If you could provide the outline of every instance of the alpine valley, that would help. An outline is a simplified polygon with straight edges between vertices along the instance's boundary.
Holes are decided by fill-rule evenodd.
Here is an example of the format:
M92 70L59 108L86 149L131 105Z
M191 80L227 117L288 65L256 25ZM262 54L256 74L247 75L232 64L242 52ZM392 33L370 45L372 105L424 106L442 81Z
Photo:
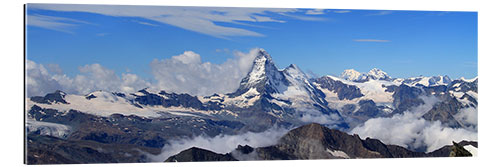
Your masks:
M247 133L261 133L273 128L279 127L288 130L269 145L238 145L226 152L219 152L199 147L188 147L160 160L169 162L188 161L276 160L297 159L373 158L426 157L471 156L477 152L477 142L465 139L450 141L431 151L425 141L415 140L408 145L399 145L387 140L356 134L361 127L365 127L375 120L404 119L407 114L422 122L452 130L460 129L477 133L477 121L470 120L469 115L477 115L478 97L478 79L451 79L447 76L440 76L404 78L393 78L383 71L375 68L366 73L358 72L352 69L345 70L340 76L325 76L313 78L307 75L297 66L293 64L283 69L278 69L269 54L261 48L251 69L241 81L238 89L231 93L206 96L198 96L182 93L159 91L147 88L131 93L97 91L84 95L67 94L61 90L41 96L34 96L26 99L26 147L28 164L109 163L151 162L153 157L160 155L178 141L202 136L209 138L224 136L236 136ZM413 135L424 135L423 132Z

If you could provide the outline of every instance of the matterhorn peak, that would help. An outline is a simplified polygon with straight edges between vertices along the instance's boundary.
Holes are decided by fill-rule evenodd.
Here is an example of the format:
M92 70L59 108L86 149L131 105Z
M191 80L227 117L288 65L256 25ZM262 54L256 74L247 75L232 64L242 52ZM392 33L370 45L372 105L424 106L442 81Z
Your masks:
M257 55L254 61L254 62L258 60L264 59L265 60L272 61L272 59L268 52L261 48L259 48L258 51Z
M256 88L258 92L263 92L267 90L272 93L279 92L278 87L285 87L289 84L284 79L285 77L282 71L278 70L278 69L273 62L271 56L263 49L259 49L258 54L254 59L252 67L247 75L241 80L239 89L231 95L239 95L247 91L251 88Z

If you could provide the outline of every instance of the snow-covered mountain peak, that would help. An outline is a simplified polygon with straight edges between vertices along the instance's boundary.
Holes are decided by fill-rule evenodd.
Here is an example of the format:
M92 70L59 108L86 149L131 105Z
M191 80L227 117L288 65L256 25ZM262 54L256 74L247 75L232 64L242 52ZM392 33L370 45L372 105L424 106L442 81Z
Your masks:
M283 71L287 74L293 78L301 80L303 80L307 79L307 75L296 65L294 64L289 65L287 68L286 67Z
M248 79L248 83L252 83L259 82L266 77L267 74L274 73L278 70L273 62L271 57L265 50L261 49L260 48L258 55L254 60L251 71L247 74Z
M240 83L240 87L238 89L235 93L231 94L231 96L238 96L246 92L252 88L256 88L257 92L264 93L262 92L273 93L284 91L282 90L287 87L289 83L286 80L284 75L282 71L278 70L278 69L273 62L271 57L264 49L260 49L258 54L254 60L252 67L248 74L244 77Z
M346 71L345 69L341 75L341 78L343 78L350 81L354 81L364 79L362 78L367 76L353 69L346 69Z
M342 78L349 81L360 82L365 82L371 79L374 80L391 80L391 77L385 72L377 68L373 68L367 73L362 73L357 71L353 69L350 69L344 70L342 74L341 73L341 78Z
M374 68L372 69L368 72L368 76L372 79L379 80L388 80L392 78L385 72L377 68Z

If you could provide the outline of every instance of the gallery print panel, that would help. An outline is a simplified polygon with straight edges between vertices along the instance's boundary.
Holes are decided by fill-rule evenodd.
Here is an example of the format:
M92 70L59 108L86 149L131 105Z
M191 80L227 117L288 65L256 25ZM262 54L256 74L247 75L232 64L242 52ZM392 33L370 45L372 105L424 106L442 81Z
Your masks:
M25 164L131 163L161 162L287 160L437 157L477 156L478 140L477 12L377 10L208 7L53 4L26 4L25 9Z

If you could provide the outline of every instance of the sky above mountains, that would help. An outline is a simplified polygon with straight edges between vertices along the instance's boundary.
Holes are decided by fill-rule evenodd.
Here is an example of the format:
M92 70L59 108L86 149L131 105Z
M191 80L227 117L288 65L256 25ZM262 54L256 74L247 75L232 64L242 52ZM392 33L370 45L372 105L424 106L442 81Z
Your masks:
M229 82L241 78L253 60L252 48L264 48L271 55L278 68L284 68L290 64L297 64L303 71L320 75L340 75L344 69L355 69L362 72L366 72L375 67L383 70L393 77L402 77L447 75L455 79L460 77L471 78L477 76L477 12L407 11L325 9L222 8L145 6L85 5L28 4L26 14L26 47L29 70L38 77L55 87L79 83L87 90L120 87L125 85L123 89L133 89L153 83L161 83L165 78L174 79L181 84L186 75L172 76L172 70L179 74L198 73L197 77L221 77ZM201 78L199 82L206 82L207 78ZM117 82L114 86L108 82Z

